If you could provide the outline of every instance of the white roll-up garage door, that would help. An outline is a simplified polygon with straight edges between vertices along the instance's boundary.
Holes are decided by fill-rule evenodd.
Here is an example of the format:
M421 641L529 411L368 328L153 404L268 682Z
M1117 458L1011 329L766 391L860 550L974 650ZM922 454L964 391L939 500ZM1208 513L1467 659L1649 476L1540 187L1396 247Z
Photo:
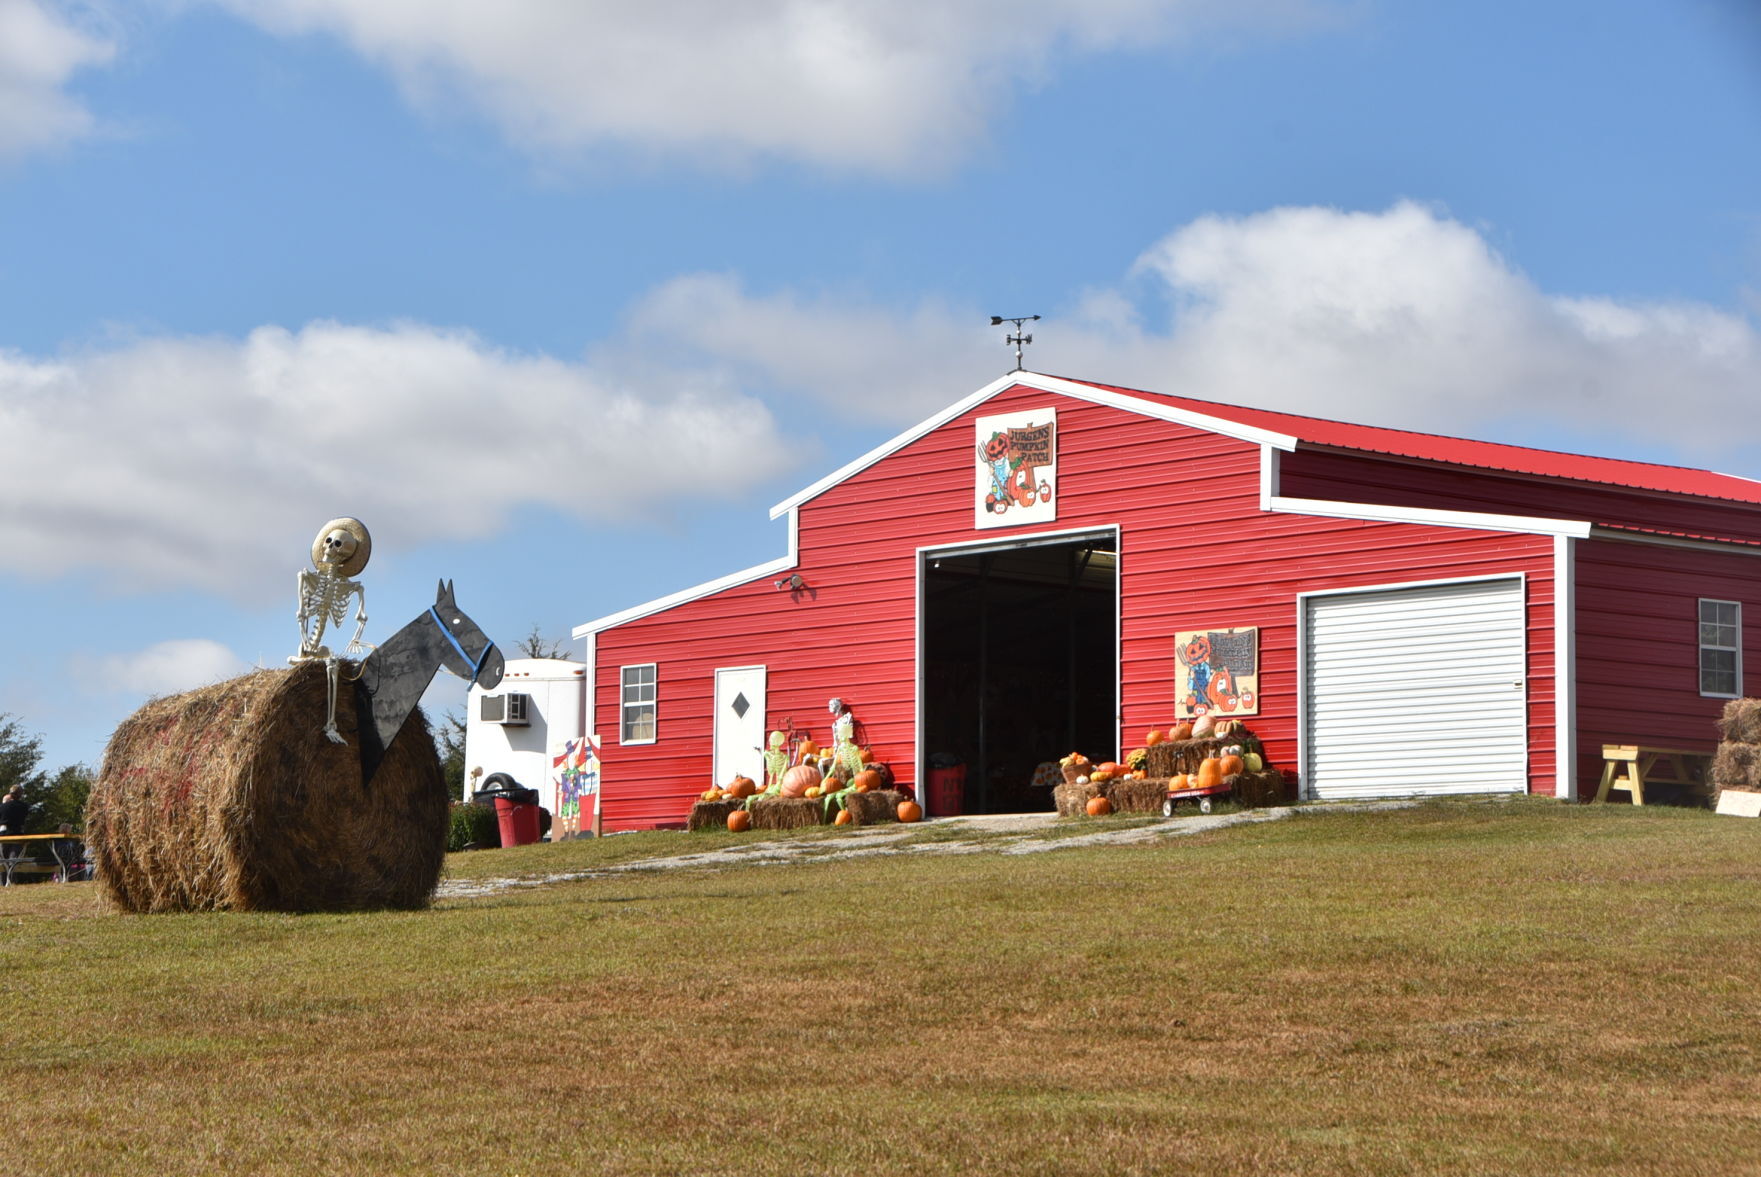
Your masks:
M1304 774L1307 796L1325 799L1525 791L1527 754L1523 580L1499 579L1304 597Z

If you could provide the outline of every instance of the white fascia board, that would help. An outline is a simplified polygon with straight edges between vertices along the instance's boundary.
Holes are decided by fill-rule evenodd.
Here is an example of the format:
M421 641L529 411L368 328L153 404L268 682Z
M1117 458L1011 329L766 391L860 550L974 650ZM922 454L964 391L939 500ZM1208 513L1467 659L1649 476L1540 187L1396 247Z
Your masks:
M1561 535L1554 538L1554 692L1556 765L1555 798L1566 801L1577 801L1577 688L1575 550L1571 538Z
M1019 370L1005 375L857 458L771 509L772 519L792 510L842 481L895 452L1006 389L1018 385L1132 412L1140 415L1213 432L1255 444L1293 451L1298 438L1072 381Z
M1272 512L1310 515L1375 522L1405 523L1529 534L1588 538L1592 525L1587 521L1508 515L1327 500L1292 498L1262 493L1262 509Z
M575 626L571 635L576 638L586 638L610 628L743 584L795 568L798 562L797 529L798 517L791 511L788 522L788 555L717 579Z

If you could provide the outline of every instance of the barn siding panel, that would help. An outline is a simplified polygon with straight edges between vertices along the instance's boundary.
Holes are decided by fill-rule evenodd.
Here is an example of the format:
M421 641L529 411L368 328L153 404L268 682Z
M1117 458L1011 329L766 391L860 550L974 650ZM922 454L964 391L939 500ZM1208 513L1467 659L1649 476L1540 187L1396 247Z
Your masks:
M1173 716L1176 629L1261 627L1261 714L1249 721L1278 767L1296 769L1296 594L1300 591L1511 573L1527 577L1534 791L1553 791L1552 542L1547 537L1262 513L1259 509L1259 449L1242 441L1032 389L1014 389L998 395L799 506L796 567L809 586L800 595L774 589L771 576L602 631L597 637L595 723L603 738L606 826L615 829L683 822L693 795L710 785L713 668L763 663L769 671L768 727L790 718L824 736L827 697L850 698L879 757L892 763L902 782L915 780L916 549L1117 525L1119 529L1121 749L1087 749L1109 755L1136 745L1149 727L1167 727ZM973 528L974 418L1049 406L1058 410L1059 518L1045 527ZM619 665L658 662L659 738L655 745L624 748L617 741Z
M1717 742L1716 722L1727 700L1699 696L1697 602L1701 597L1742 602L1744 694L1754 696L1761 686L1761 556L1736 551L1725 552L1606 540L1579 541L1575 564L1578 647L1578 779L1581 796L1593 796L1601 773L1603 743L1640 743L1711 750Z
M1563 482L1491 470L1422 464L1389 458L1301 448L1281 459L1280 492L1286 496L1591 521L1709 537L1761 542L1761 512L1752 504L1729 503L1600 484Z

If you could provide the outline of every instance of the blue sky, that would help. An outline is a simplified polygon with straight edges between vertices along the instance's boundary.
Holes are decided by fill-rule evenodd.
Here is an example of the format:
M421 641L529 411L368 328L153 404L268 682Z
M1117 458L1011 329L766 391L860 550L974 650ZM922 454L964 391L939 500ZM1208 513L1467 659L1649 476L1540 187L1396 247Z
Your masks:
M385 638L451 577L461 605L507 646L536 626L561 641L573 625L783 553L769 505L1013 366L991 314L1043 314L1027 363L1034 370L1333 417L1761 475L1761 6L1742 0L1354 0L979 0L933 3L472 0L0 0L0 596L9 622L0 707L43 736L48 766L97 761L110 729L146 697L284 659L295 646L293 582L320 523L354 513L373 529L368 640Z

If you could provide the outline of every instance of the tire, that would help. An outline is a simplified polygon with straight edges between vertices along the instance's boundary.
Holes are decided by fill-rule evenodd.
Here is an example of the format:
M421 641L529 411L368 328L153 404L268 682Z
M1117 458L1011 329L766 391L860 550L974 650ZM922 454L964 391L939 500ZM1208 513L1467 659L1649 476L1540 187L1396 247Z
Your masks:
M1202 814L1209 814L1212 810L1212 800L1208 797L1202 797L1199 802L1199 809Z
M1175 807L1175 802L1171 799L1165 799L1160 810L1164 818L1170 818L1174 815Z

